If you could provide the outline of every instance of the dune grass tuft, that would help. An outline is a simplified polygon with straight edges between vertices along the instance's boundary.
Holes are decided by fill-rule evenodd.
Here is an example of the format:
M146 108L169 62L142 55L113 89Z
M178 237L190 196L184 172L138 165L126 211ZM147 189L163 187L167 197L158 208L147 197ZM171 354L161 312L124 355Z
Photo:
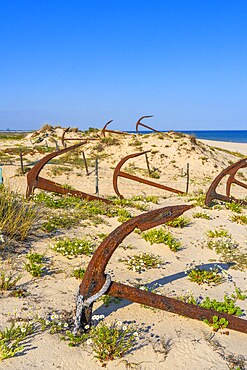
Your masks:
M22 241L26 239L29 233L31 232L39 218L39 212L37 206L35 206L26 201L24 198L13 192L6 187L2 186L0 188L0 232L9 238Z

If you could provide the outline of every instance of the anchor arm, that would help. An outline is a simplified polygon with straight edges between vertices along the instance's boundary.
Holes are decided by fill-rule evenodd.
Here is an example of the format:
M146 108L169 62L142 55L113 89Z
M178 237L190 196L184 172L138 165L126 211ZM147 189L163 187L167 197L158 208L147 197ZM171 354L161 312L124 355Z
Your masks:
M103 241L95 252L89 264L83 280L83 286L88 285L92 277L97 279L97 276L101 276L101 279L104 279L104 271L113 253L118 246L135 228L137 228L142 231L144 231L156 226L163 224L174 219L178 217L186 211L194 207L193 205L178 205L174 206L168 206L148 212L142 214L133 218L119 226ZM80 292L83 294L83 291Z
M172 188L165 185L159 184L153 181L152 181L136 176L121 171L122 166L126 163L126 161L130 159L130 158L134 158L141 155L148 153L150 151L145 151L143 152L130 154L120 160L120 161L117 165L114 171L113 178L113 187L116 193L119 197L121 199L125 198L120 193L118 187L118 177L122 177L135 181L164 190L176 193L177 194L184 194L184 192L177 189Z
M205 205L209 207L213 199L219 199L225 201L230 201L234 200L235 202L239 202L245 204L247 204L247 202L243 201L241 201L232 197L230 197L230 188L233 181L236 173L240 168L244 168L247 167L247 158L245 158L229 166L225 169L219 174L216 177L211 184L206 194L205 203ZM216 190L221 180L228 174L230 175L226 186L226 196L217 193ZM238 184L241 186L243 185Z
M117 165L114 171L113 178L113 186L116 193L119 197L121 199L125 198L120 194L120 193L118 189L118 177L120 173L120 171L122 167L125 163L127 161L131 158L134 158L149 152L151 151L143 151L145 152L135 153L131 154L126 156L120 160L120 161Z
M65 134L69 131L70 127L69 127L67 128L63 131L63 133L61 139L62 144L64 148L66 148L65 139Z
M42 188L40 189L56 192L62 194L69 194L90 200L98 200L109 204L113 203L110 200L99 197L85 193L81 191L66 189L61 186L61 185L47 179L38 176L39 175L44 166L52 159L57 156L61 155L69 151L77 148L81 146L88 141L84 141L74 145L52 153L50 153L43 158L38 162L34 166L27 174L27 182L26 197L29 198L33 193L35 188Z
M106 127L114 120L111 120L107 122L102 129L101 133L105 138L105 135Z
M235 178L235 176L238 170L241 168L247 167L247 162L246 165L243 166L241 163L239 168L239 166L236 166L234 170L232 170L232 172L229 177L227 181L226 188L226 194L229 198L230 196L230 192L232 183L234 183L242 187L247 188L247 185L239 181Z
M43 158L28 172L27 177L27 189L26 196L28 199L32 193L35 187L35 186L38 182L38 178L39 174L45 165L52 159L57 156L61 155L82 145L86 143L87 142L81 142L83 143L76 144L70 147L62 149L58 151L51 153L50 153Z
M154 116L152 115L146 115L148 116L143 116L137 121L136 126L136 132L140 132L138 131L139 129L139 125L140 125L153 131L158 132L160 132L155 129L142 123L141 120L145 118L150 118Z

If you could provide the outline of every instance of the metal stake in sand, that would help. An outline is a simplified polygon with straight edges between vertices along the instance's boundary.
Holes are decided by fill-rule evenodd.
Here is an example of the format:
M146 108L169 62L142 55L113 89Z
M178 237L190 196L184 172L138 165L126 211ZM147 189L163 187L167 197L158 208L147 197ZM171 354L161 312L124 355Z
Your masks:
M147 153L145 153L145 157L148 171L150 177L151 173L151 172L148 159Z
M95 163L95 182L96 192L95 192L99 197L99 185L98 170L98 158L96 158Z
M188 194L189 188L189 163L187 163L187 167L186 174L187 178L186 185L186 194Z
M82 152L83 158L83 159L86 171L86 175L88 176L89 174L88 167L85 155L84 151Z
M22 149L20 149L20 161L21 169L21 173L24 174L24 170L23 159Z

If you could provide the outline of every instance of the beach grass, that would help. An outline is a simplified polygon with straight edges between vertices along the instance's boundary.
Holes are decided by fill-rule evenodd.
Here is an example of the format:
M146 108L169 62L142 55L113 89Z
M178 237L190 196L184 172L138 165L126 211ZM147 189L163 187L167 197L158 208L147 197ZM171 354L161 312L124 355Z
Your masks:
M26 239L29 234L33 231L39 219L39 211L38 207L28 202L21 196L11 191L6 187L2 185L0 188L0 229L2 234L10 238L22 241Z

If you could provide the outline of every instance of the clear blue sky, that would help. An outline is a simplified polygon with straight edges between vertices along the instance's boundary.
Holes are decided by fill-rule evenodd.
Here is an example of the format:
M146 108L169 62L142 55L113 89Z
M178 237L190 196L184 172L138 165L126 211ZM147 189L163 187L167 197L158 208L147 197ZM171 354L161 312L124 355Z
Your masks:
M153 114L154 118L148 122L158 129L192 130L201 129L247 129L247 0L241 0L77 0L0 0L0 129L36 129L46 122L54 125L75 126L84 129L90 126L101 128L107 120L115 119L110 128L131 130L139 116Z

